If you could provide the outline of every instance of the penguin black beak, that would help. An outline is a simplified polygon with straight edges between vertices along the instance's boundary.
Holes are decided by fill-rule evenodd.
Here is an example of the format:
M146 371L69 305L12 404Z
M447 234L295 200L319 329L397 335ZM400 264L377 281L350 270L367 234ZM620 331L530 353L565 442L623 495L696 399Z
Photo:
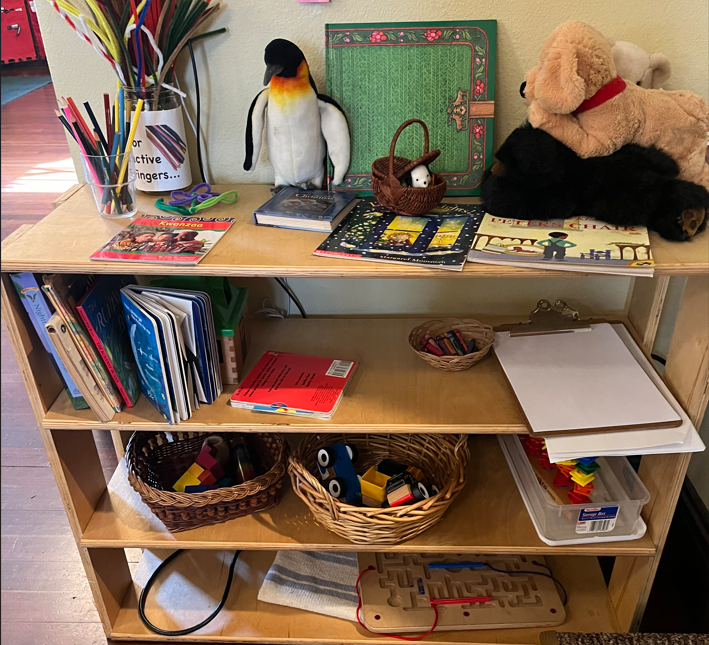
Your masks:
M519 93L523 99L527 97L525 97L526 81L523 81L521 85L520 84Z
M280 65L268 64L264 77L264 83L263 81L264 86L269 85L271 78L275 75L277 75L285 69Z

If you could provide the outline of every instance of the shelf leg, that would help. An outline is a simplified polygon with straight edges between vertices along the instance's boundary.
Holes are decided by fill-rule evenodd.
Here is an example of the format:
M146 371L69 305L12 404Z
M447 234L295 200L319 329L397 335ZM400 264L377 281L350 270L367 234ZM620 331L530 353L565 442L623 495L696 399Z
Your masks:
M635 278L631 299L628 311L628 318L640 337L644 348L647 352L651 352L653 346L670 280L670 276L661 276L652 278Z
M656 546L656 555L650 558L630 557L617 557L609 586L612 599L622 628L633 631L638 629L651 589L680 493L691 455L686 454L645 455L642 459L638 475L651 493L651 500L643 510L643 516L648 526L648 531ZM701 275L688 278L675 326L663 376L695 426L699 426L704 416L709 398L709 275ZM642 338L649 338L648 330L650 326L636 328ZM636 308L637 320L641 320L640 309ZM637 303L642 300L639 293ZM660 311L655 311L658 319Z
M125 551L121 549L111 548L90 548L79 547L82 554L82 559L91 565L87 568L87 576L106 635L110 636L126 595L133 583L132 578Z

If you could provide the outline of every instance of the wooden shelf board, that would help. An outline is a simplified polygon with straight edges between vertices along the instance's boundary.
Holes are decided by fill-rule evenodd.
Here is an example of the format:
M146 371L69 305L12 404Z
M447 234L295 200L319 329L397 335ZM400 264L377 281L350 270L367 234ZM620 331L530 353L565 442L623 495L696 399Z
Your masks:
M359 361L359 366L332 420L328 421L240 410L227 405L235 386L226 386L226 391L215 403L195 411L192 418L175 426L166 423L145 396L141 396L134 408L127 408L108 423L100 423L91 410L75 411L63 391L43 419L43 426L52 429L164 430L203 431L294 432L518 433L527 431L522 415L497 360L492 353L472 368L464 372L450 373L433 368L413 353L408 344L409 331L423 320L409 319L289 319L283 320L255 321L245 372L268 350L317 355Z
M252 211L270 198L267 185L245 184L234 186L215 186L219 190L238 189L240 199L232 206L220 205L208 210L207 216L235 217L236 221L227 234L199 265L185 269L192 275L209 275L255 277L359 277L363 278L512 277L570 277L588 274L467 263L462 272L444 271L421 267L317 257L311 254L326 236L319 233L254 226ZM165 274L165 267L156 264L105 262L91 262L88 257L125 226L125 221L101 219L89 190L83 186L23 236L9 244L2 254L2 271L27 271L36 272ZM709 230L705 230L688 243L669 242L652 233L651 241L655 262L655 275L685 275L709 273ZM144 214L165 214L155 207L155 197L138 192L139 211ZM458 198L449 201L471 201L476 198Z
M236 567L234 582L227 604L214 621L194 634L177 640L189 642L297 643L346 644L391 643L391 638L372 635L353 622L329 617L301 610L260 602L257 597L259 588L275 556L274 552L243 552ZM447 643L505 643L514 644L539 643L539 633L549 630L579 632L617 632L619 629L597 558L556 556L545 560L565 587L569 598L566 608L567 620L559 627L437 632L424 641L432 645ZM179 629L197 623L205 617L217 603L224 585L231 553L192 552L182 555L171 571L179 571L182 575L161 576L151 592L146 607L146 614L153 623L164 629ZM166 557L170 552L160 551L155 553L146 552L134 575L134 585L127 593L112 629L111 638L120 640L165 641L169 639L150 632L138 618L137 599L145 581L159 561Z
M386 551L435 550L439 552L467 552L486 553L604 555L654 555L655 548L649 534L639 540L561 547L549 547L538 538L496 438L489 436L475 436L470 439L471 461L469 468L467 485L439 524L405 544L390 546L370 546L354 545L317 524L304 502L297 497L288 480L281 503L272 510L223 523L171 534L128 483L124 460L119 464L104 495L84 531L81 542L86 547L120 547L214 549L238 548L250 550Z

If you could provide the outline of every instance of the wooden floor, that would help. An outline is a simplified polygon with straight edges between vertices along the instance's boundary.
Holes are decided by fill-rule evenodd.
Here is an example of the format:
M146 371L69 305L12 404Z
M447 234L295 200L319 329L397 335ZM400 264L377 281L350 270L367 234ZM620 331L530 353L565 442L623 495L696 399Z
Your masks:
M1 449L2 481L1 505L2 511L2 588L1 641L10 645L102 645L106 642L75 545L7 335L3 324L1 341L2 357ZM53 89L50 84L2 107L2 239L21 225L36 223L52 210L52 201L77 181L63 129L54 115L55 102ZM99 433L101 456L109 475L117 464L108 433Z

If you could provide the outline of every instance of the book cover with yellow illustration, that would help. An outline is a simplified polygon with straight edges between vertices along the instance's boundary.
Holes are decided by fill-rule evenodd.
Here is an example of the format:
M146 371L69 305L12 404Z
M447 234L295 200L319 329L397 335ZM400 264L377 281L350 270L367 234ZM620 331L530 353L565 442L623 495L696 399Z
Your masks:
M316 250L315 255L384 262L409 263L451 270L462 270L476 230L483 217L481 206L470 204L441 204L429 213L419 216L403 216L387 211L374 200L362 200L350 214Z
M641 226L616 226L588 217L581 216L565 220L520 220L496 217L486 213L475 235L468 259L473 262L498 265L506 265L570 271L652 276L654 266L647 229Z

